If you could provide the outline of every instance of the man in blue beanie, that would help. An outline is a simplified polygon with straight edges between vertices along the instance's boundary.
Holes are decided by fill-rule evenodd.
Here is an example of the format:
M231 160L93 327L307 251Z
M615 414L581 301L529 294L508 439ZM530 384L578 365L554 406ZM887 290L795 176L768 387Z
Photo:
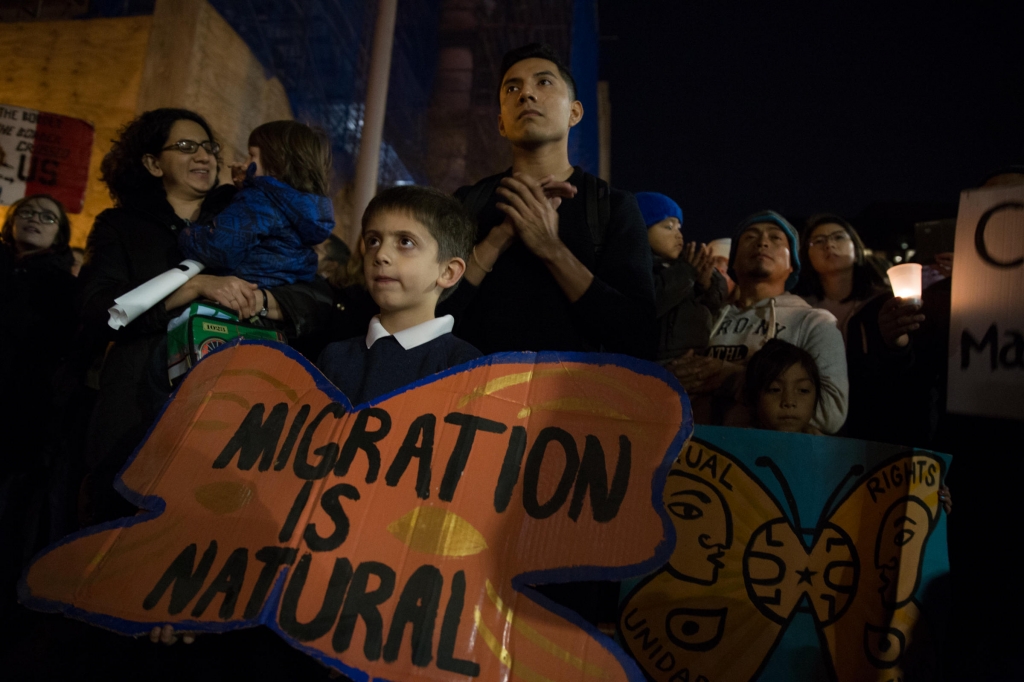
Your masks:
M785 218L772 211L763 211L747 217L736 229L729 262L737 285L729 305L725 306L713 328L706 357L686 356L673 364L673 370L685 388L698 403L702 397L712 399L716 409L706 411L713 421L735 426L750 425L750 411L735 397L742 388L746 363L769 339L776 338L804 349L814 357L821 379L821 391L812 426L823 433L836 433L845 421L848 402L848 382L844 344L834 316L826 310L812 308L798 296L788 293L796 284L800 269L797 233Z

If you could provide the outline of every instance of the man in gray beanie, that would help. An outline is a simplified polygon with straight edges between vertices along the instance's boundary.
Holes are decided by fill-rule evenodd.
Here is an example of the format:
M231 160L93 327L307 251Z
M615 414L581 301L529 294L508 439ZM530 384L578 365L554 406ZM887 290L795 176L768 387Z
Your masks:
M733 239L729 262L737 285L731 299L714 324L706 356L685 356L674 362L671 368L694 401L695 417L734 426L750 425L749 409L736 397L742 392L745 366L749 358L770 339L777 338L802 348L814 357L821 377L821 394L811 426L825 433L835 433L844 424L848 402L848 383L844 344L834 316L825 310L812 308L802 299L788 292L796 285L800 269L797 231L780 215L772 211L763 211L750 216L740 223Z

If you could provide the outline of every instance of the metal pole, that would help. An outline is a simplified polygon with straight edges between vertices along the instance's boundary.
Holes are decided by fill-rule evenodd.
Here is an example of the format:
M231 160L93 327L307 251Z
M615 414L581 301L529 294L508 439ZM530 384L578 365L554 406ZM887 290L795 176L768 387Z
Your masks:
M353 218L346 241L351 245L356 245L360 239L362 214L376 192L379 167L379 160L387 98L397 7L397 0L379 0L370 64L361 138L356 167L353 200Z

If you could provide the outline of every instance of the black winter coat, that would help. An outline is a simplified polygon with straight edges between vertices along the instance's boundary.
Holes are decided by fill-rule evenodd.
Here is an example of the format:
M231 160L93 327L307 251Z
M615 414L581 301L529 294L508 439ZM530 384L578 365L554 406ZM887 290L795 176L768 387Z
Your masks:
M61 416L57 403L57 384L77 321L73 305L76 280L68 270L70 258L47 252L18 259L11 247L0 243L0 411L4 426L0 462L0 624L12 623L15 612L15 584L22 569L33 554L50 540L50 500L51 481L58 452Z
M28 463L16 461L16 453L40 450L38 442L48 431L57 372L71 345L71 341L77 322L74 306L76 280L69 272L67 258L48 252L17 259L12 248L0 244L0 318L3 322L0 334L0 411L6 424L4 455L0 462L0 471L18 467Z
M849 403L847 420L839 435L873 441L908 445L915 444L908 423L913 420L909 415L917 406L913 396L915 389L910 376L915 362L912 348L890 349L882 339L878 323L878 314L884 304L892 298L891 292L880 292L870 299L848 320L846 332L846 351L849 382Z

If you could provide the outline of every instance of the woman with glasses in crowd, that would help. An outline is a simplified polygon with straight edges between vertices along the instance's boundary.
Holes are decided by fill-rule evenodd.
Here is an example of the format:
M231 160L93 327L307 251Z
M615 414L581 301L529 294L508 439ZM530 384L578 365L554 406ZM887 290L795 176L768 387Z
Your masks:
M54 405L55 384L77 322L74 312L74 278L71 274L70 225L62 204L48 195L37 195L20 199L9 208L0 233L0 411L5 426L2 435L3 455L0 459L0 623L14 628L15 583L28 560L54 536L50 537L48 495L58 445L59 421Z
M111 342L100 375L100 390L87 437L86 458L91 473L84 489L87 514L83 521L94 522L126 514L129 505L112 490L114 476L141 440L169 393L164 346L168 321L195 299L205 298L237 311L243 319L260 314L277 321L289 339L311 331L329 311L332 296L327 286L319 282L287 285L261 292L256 285L232 276L197 275L174 293L116 333L107 326L108 310L119 296L175 266L184 259L178 247L178 232L192 223L209 221L229 203L237 189L232 184L219 185L220 147L207 121L189 110L164 108L146 112L124 127L101 165L102 176L116 205L98 215L87 242L86 259L81 272L83 325L94 341Z
M913 359L908 333L917 329L925 317L917 312L921 306L894 298L883 276L868 260L862 240L849 222L834 214L819 214L809 219L801 235L801 261L810 265L803 270L796 290L811 306L825 309L835 315L846 344L847 362L850 386L848 418L839 435L897 443L906 438L897 418L906 405L900 400L899 379L909 368Z

